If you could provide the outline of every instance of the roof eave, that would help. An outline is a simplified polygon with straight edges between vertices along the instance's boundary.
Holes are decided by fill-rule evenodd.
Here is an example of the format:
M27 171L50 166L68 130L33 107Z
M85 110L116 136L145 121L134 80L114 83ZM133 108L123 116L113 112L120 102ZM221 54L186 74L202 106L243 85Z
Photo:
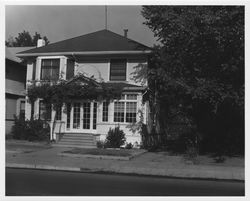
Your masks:
M109 55L126 54L132 55L137 54L149 54L153 52L150 50L136 50L134 51L93 51L75 52L54 52L36 53L17 53L16 56L20 57L37 56L52 56L69 55Z

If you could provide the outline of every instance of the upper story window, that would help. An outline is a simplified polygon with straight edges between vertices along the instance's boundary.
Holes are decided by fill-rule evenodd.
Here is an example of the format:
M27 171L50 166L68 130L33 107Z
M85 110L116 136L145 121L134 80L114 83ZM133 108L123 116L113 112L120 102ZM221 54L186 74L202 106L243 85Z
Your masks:
M61 59L42 59L41 66L41 80L55 80L59 79L60 60Z
M126 59L111 59L110 62L110 81L126 81L126 63L127 65Z

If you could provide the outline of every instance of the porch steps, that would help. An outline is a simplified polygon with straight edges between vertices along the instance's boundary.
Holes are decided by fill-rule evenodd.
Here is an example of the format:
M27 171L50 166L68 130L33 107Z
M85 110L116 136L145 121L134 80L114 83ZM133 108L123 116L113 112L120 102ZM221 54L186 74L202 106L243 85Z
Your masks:
M61 139L54 145L56 146L69 147L86 148L96 148L96 143L95 138L92 134L84 133L64 133Z

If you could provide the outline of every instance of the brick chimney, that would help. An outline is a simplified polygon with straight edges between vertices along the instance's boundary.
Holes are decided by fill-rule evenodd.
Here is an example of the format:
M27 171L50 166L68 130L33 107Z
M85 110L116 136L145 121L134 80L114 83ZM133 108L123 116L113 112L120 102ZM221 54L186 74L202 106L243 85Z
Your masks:
M129 29L124 29L124 37L127 38L128 30Z
M45 40L43 39L38 39L37 42L37 47L40 47L45 46Z

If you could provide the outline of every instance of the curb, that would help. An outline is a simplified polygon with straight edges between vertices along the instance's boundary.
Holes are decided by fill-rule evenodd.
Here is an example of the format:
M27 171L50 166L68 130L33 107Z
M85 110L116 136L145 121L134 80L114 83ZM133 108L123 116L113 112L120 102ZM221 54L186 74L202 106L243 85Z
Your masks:
M57 154L57 155L62 156L78 158L87 158L100 159L117 160L122 160L127 161L131 160L131 159L136 157L147 152L148 151L140 151L142 152L133 153L132 155L128 156L120 156L104 155L100 155L84 154L78 154L64 153L62 152Z
M96 155L80 154L76 154L62 153L57 154L60 156L74 157L77 158L86 158L101 159L117 160L123 160L127 161L131 159L133 156L124 157L118 156L112 156L100 155Z
M6 163L6 168L14 168L33 169L46 170L67 171L75 172L96 173L117 174L135 175L140 176L148 176L163 177L176 178L189 179L210 180L229 180L233 181L244 182L245 181L244 176L236 174L230 174L230 176L226 174L216 174L212 171L205 172L207 173L205 174L197 174L199 175L189 172L191 173L185 173L180 170L176 171L176 169L160 169L157 173L151 169L145 168L136 169L132 169L128 167L110 167L110 169L95 168L95 169L86 168L82 167L83 168L77 167L65 167L57 166L33 164L24 164L10 163Z

